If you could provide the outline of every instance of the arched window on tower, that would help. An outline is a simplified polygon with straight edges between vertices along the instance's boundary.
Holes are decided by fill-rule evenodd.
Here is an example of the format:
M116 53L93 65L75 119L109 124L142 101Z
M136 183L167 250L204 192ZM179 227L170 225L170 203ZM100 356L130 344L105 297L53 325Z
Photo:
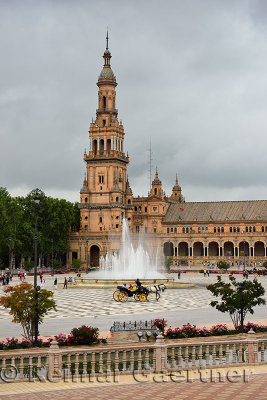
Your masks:
M103 154L104 152L104 141L102 138L100 141L100 154Z
M93 140L93 153L96 154L97 152L97 140Z
M111 149L111 139L108 139L107 142L107 149L108 155L110 153Z
M103 108L106 109L106 98L107 97L103 96Z
M154 194L157 195L157 188L154 189Z

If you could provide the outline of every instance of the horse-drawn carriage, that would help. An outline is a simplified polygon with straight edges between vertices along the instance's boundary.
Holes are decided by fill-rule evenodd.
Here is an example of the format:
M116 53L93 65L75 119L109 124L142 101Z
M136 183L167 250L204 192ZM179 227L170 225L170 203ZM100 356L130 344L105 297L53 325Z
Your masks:
M126 287L127 286L117 286L117 290L113 293L113 297L115 301L120 302L125 302L127 301L129 297L133 297L135 301L145 302L148 301L148 295L151 293L155 293L157 302L159 300L161 290L163 293L166 287L162 284L159 285L156 285L151 287L135 286L131 289Z

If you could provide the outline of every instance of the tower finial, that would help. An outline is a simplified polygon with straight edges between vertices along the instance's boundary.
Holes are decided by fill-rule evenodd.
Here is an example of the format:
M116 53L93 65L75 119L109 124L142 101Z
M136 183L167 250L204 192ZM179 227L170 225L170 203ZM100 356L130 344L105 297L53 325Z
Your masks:
M178 184L178 176L176 172L176 184Z
M108 32L108 28L107 26L107 30L106 43L106 50L108 50L108 39L109 41Z

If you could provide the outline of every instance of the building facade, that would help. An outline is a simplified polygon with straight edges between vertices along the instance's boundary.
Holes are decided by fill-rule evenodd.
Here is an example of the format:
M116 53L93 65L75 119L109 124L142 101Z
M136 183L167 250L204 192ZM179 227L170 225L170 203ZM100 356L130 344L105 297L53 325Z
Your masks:
M107 45L103 56L104 65L97 82L98 90L98 106L95 119L91 122L89 130L89 152L84 154L84 160L86 164L86 174L80 193L80 231L70 232L68 262L70 266L74 258L80 258L84 267L98 267L100 257L110 252L119 251L123 218L127 220L133 235L141 231L151 239L151 246L161 246L165 256L172 258L174 264L187 265L203 264L204 262L214 264L220 260L227 260L235 264L242 262L245 256L247 263L254 261L262 262L267 260L267 200L255 201L191 202L185 202L177 177L170 196L165 195L157 170L147 197L134 197L127 176L127 168L129 158L124 149L124 127L118 119L118 111L116 107L116 78L111 68L111 54L109 50L107 36Z

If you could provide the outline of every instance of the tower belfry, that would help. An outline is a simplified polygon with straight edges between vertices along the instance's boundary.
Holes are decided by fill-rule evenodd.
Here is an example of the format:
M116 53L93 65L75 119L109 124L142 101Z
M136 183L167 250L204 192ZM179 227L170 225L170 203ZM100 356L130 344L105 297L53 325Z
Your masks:
M127 183L127 165L129 162L129 157L124 152L124 128L118 119L118 111L116 108L116 78L112 70L110 61L112 57L109 48L109 38L107 31L106 42L106 48L103 55L104 61L103 67L97 81L98 91L98 107L96 111L96 119L91 122L89 130L89 153L84 155L84 160L86 163L88 185L87 192L83 189L80 193L81 203L80 202L81 214L81 227L84 232L105 232L120 231L123 216L128 218L132 210L132 194L129 190L129 183Z

